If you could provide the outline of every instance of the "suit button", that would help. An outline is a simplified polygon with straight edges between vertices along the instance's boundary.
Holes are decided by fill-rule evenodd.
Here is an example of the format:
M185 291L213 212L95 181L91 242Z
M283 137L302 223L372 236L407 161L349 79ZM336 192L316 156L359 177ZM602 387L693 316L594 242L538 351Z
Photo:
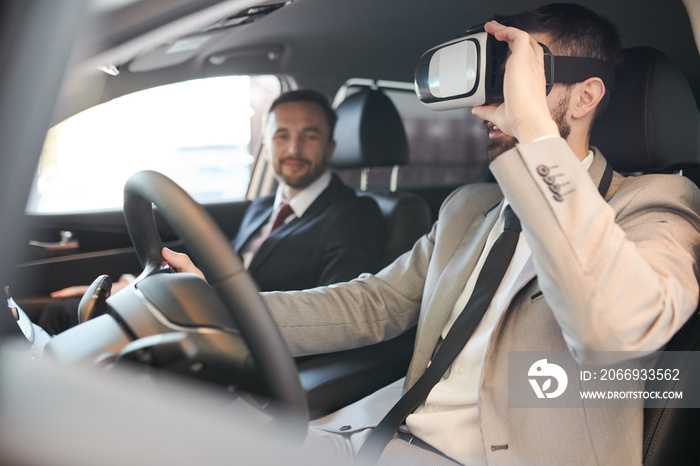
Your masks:
M546 183L550 185L554 185L556 181L554 176L548 175L543 178Z
M561 190L561 186L557 184L553 184L549 186L549 187L552 192L556 194L559 194Z
M339 431L347 431L351 429L351 426L349 425L344 425L339 428Z
M549 173L549 169L547 166L543 165L539 165L537 168L537 171L540 176L547 176Z
M561 202L564 200L560 193L555 193L553 197L556 201Z

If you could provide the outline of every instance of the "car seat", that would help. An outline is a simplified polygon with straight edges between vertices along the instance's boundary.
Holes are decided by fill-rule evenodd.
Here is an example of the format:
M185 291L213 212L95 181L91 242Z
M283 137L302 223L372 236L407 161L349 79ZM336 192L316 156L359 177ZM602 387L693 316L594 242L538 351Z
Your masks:
M355 168L362 170L362 181L358 194L372 197L379 206L385 221L385 227L381 267L386 266L412 247L416 240L429 231L432 223L431 213L426 201L415 193L397 191L398 167L409 162L409 151L408 142L402 120L392 101L379 89L366 88L347 97L336 109L338 120L334 134L336 149L330 163L331 167L340 169ZM371 167L393 167L391 186L380 190L367 190L367 181Z
M590 144L598 147L616 171L626 173L641 173L677 171L700 165L700 119L692 90L681 71L662 53L647 46L625 50L623 68L618 71L609 107L593 131ZM668 400L663 407L645 407L644 418L643 463L647 466L657 466L675 464L697 464L700 460L700 409L676 408L681 400ZM679 381L647 381L647 390L666 390L681 391L688 396L700 396L700 362L693 352L700 350L700 317L697 311L666 346L657 362L657 368L679 368L682 376Z

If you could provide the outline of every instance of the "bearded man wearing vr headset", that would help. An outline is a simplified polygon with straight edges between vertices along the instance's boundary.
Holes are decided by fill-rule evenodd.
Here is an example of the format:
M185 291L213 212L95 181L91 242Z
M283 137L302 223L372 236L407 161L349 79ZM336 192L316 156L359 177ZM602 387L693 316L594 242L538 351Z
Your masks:
M547 94L543 43L554 55L589 57L618 67L623 52L615 27L592 12L577 5L552 5L512 17L508 27L495 21L485 23L484 30L510 47L503 84L503 102L474 107L473 113L488 122L490 168L498 183L463 186L448 197L431 232L417 242L412 250L375 275L365 274L348 283L305 291L264 293L264 298L294 356L342 350L390 339L417 323L418 328L413 359L406 378L316 422L309 431L308 445L333 447L342 461L353 457L381 463L404 464L642 464L642 402L632 409L591 408L582 401L575 407L514 409L509 407L509 353L533 351L562 352L572 365L605 363L602 353L625 360L625 352L659 350L697 309L698 294L696 245L700 243L700 193L690 181L670 176L627 178L611 171L602 153L588 145L591 128L610 93L601 77L595 75L571 84L554 83ZM500 247L496 239L503 230L508 205L523 225L513 257L470 337L428 391L409 411L388 423L381 420L404 392L421 384L421 377L438 365L442 347L448 345L452 324L481 286L477 279L490 249ZM164 249L163 256L177 269L198 272L187 257ZM569 385L580 383L570 376Z

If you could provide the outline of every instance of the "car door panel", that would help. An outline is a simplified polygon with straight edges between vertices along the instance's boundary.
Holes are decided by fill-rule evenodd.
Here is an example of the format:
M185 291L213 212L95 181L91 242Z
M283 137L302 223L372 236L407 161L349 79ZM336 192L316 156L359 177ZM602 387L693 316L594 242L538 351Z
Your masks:
M15 299L32 319L36 319L50 301L50 292L74 285L87 285L100 275L107 274L115 281L124 273L139 274L141 267L135 254L121 211L31 215L25 215L25 241L21 255L22 259L16 268L9 285ZM207 210L226 235L231 238L235 235L249 201L236 201L206 205ZM160 217L156 211L156 218L164 245L176 250L183 250L182 243L175 232Z

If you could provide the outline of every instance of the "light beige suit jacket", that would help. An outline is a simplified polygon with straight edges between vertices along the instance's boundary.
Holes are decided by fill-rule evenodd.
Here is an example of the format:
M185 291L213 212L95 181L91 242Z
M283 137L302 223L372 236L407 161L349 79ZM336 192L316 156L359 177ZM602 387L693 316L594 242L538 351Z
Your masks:
M340 350L369 344L394 337L417 322L418 326L414 355L403 388L410 387L425 370L455 302L476 263L498 212L496 208L505 194L519 218L532 255L509 294L509 304L493 331L482 366L479 407L484 446L489 464L538 465L641 464L642 409L592 409L583 403L576 409L512 409L508 407L508 351L568 351L576 363L597 363L597 351L643 351L660 349L694 312L698 303L698 260L700 249L700 192L691 181L676 175L654 175L624 178L616 173L605 200L596 190L607 162L597 150L588 174L562 138L519 145L497 158L490 167L499 185L467 185L449 195L431 232L417 242L412 250L375 275L365 275L348 283L298 292L265 294L265 299L294 355ZM323 429L357 433L376 425L402 392L395 385L325 418L320 424Z

